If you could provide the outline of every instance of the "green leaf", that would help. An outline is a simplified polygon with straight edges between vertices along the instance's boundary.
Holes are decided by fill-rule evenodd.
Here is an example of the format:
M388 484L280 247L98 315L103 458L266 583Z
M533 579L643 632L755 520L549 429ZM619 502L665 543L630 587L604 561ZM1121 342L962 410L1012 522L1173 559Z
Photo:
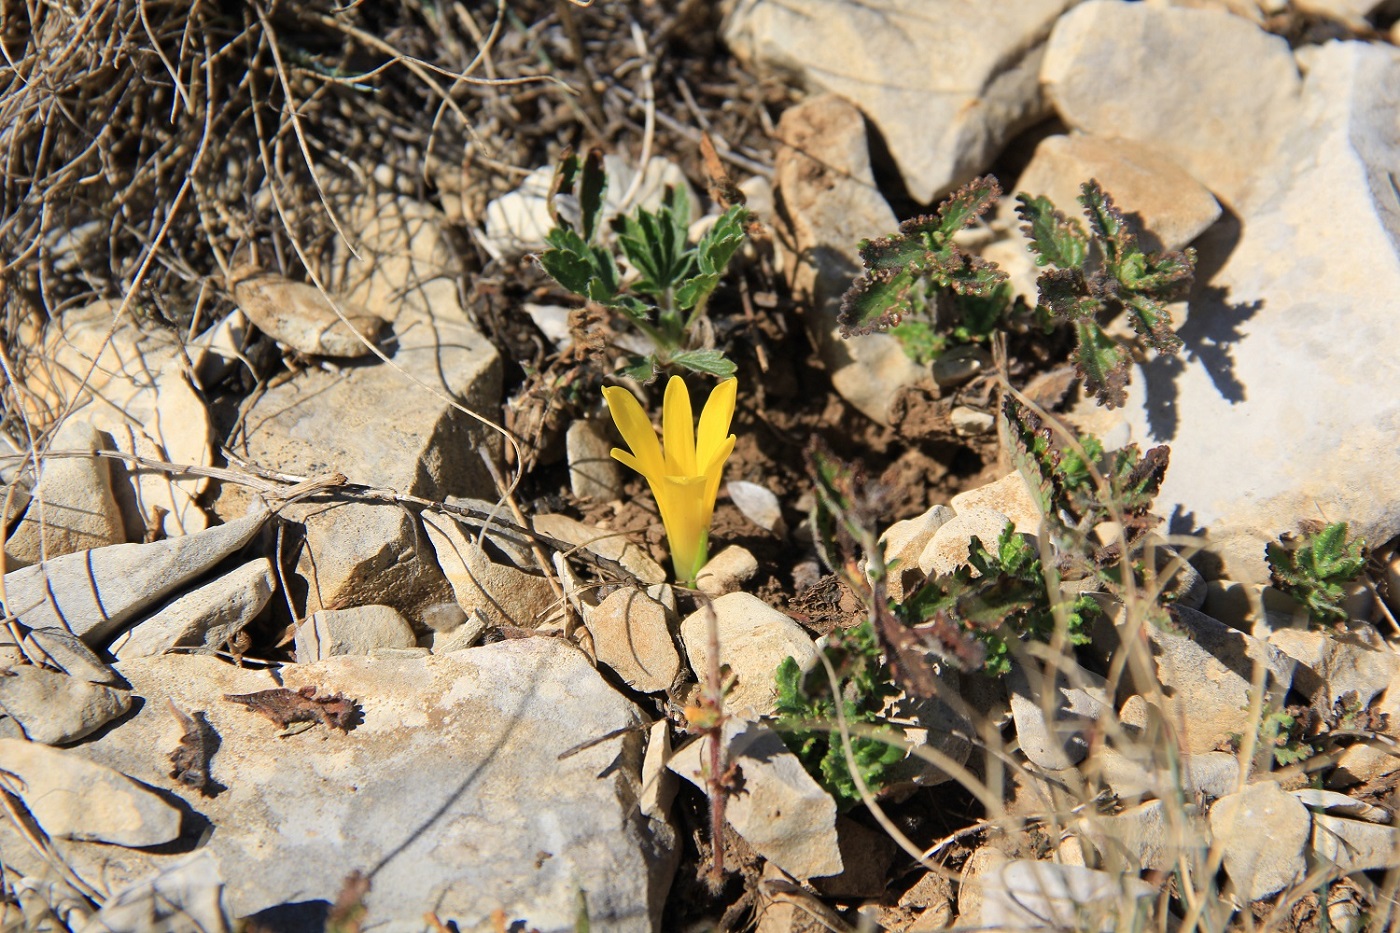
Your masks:
M898 340L905 355L918 364L925 365L937 359L947 348L947 340L935 330L931 324L921 320L907 320L890 329L889 333Z
M594 269L589 257L570 251L559 249L550 249L539 254L538 259L544 271L563 287L574 294L587 295L590 281L594 278Z
M1017 194L1017 214L1023 222L1022 230L1036 256L1037 265L1053 265L1063 269L1082 268L1087 255L1088 239L1079 223L1056 210L1051 202L1044 196L1033 198L1024 193Z
M591 243L594 239L602 214L607 181L603 166L603 153L598 149L592 149L583 165L579 187L579 205L583 239Z
M1104 249L1106 265L1117 274L1120 264L1133 253L1140 254L1135 236L1131 232L1121 211L1117 208L1112 199L1094 179L1081 185L1082 193L1078 200L1082 204L1093 235Z
M1345 608L1346 585L1354 581L1365 567L1365 542L1348 540L1348 525L1344 522L1337 522L1296 538L1285 536L1266 545L1266 560L1270 568L1272 584L1305 606L1314 622L1320 625L1345 623L1349 617Z
M998 182L991 176L983 176L964 185L947 198L939 208L939 231L946 240L963 227L970 226L983 214L993 206L1002 193Z
M724 379L734 375L738 368L719 351L712 349L698 349L678 352L669 356L670 363L697 372L715 376Z
M652 355L629 357L627 365L621 370L622 374L641 382L647 382L657 374L658 370L656 358Z
M1084 379L1086 389L1094 394L1099 403L1112 410L1126 403L1126 386L1129 376L1130 356L1091 318L1080 318L1074 325L1078 345L1070 356Z
M1125 303L1129 313L1129 319L1136 333L1151 344L1159 353L1176 353L1183 347L1183 341L1172 329L1173 322L1170 312L1165 304L1147 296L1148 295L1131 295Z

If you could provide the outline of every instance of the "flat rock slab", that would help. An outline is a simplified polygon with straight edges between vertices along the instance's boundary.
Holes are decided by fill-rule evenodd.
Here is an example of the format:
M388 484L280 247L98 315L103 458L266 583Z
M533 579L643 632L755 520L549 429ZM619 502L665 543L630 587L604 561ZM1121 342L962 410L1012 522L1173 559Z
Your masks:
M136 659L118 666L146 702L141 712L83 749L88 757L183 799L214 826L206 847L217 857L233 915L244 916L286 903L333 902L347 874L356 868L372 875L368 921L380 930L419 930L425 909L463 930L492 930L492 911L542 930L572 929L582 890L595 929L652 931L674 866L671 829L638 813L642 733L628 733L559 761L559 754L578 744L643 721L639 710L608 686L581 653L556 639L518 639L442 656L402 659L338 658L281 670L287 688L314 685L358 700L361 722L345 734L321 726L281 739L274 723L220 697L278 687L269 673L238 669L211 657L175 655ZM181 734L166 701L205 715L222 742L212 761L212 777L227 789L211 800L172 780L166 755ZM118 888L181 858L77 844L62 847L63 856L84 876Z
M1179 332L1187 346L1182 358L1156 358L1133 375L1125 410L1133 439L1145 444L1170 443L1173 458L1155 505L1175 533L1206 529L1224 576L1244 582L1265 582L1264 542L1295 528L1298 517L1324 515L1349 520L1352 533L1378 544L1400 531L1400 447L1395 441L1400 415L1400 375L1400 336L1391 313L1400 287L1400 219L1392 178L1400 153L1393 115L1400 106L1400 49L1350 41L1310 49L1299 112L1271 161L1245 163L1255 186L1236 208L1238 220L1216 224L1197 241L1202 274ZM1264 87L1271 79L1252 71L1246 83ZM1134 61L1152 61L1132 38ZM1196 102L1216 107L1215 97Z
M858 105L883 134L911 197L926 204L984 169L1014 132L1044 112L1038 79L1043 44L1057 17L1073 0L1012 0L976 5L943 0L883 0L879 4L848 0L761 0L738 5L725 27L725 41L745 61L798 76L800 83L836 93Z
M92 645L100 645L146 608L185 583L196 578L248 543L263 525L267 515L254 515L197 533L147 544L124 544L74 553L6 574L4 580L8 611L30 628L65 628Z

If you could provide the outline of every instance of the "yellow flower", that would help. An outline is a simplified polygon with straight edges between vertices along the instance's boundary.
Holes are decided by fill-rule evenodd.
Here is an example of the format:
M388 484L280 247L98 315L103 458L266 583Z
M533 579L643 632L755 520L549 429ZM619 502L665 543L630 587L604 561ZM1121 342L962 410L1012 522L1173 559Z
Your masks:
M709 527L724 465L733 450L736 437L728 432L735 406L737 381L733 377L718 384L712 391L701 414L697 439L688 392L680 376L671 376L664 395L662 427L664 451L642 406L630 392L620 387L605 387L602 391L613 418L631 453L614 447L611 456L640 473L649 482L666 530L677 581L692 586L700 569L707 561Z

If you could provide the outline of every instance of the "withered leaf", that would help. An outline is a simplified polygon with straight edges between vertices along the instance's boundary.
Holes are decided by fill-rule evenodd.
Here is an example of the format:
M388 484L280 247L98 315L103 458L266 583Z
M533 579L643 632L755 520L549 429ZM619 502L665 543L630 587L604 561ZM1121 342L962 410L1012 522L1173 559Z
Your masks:
M321 723L344 732L349 730L357 710L356 702L339 694L317 697L317 687L308 685L295 692L284 687L240 695L225 694L223 698L227 701L246 706L249 710L262 714L284 729L294 723Z
M221 787L211 779L211 760L220 743L219 737L207 721L202 710L187 714L172 701L168 701L172 713L181 727L182 733L177 746L168 756L172 764L171 778L200 792L202 796L213 797Z

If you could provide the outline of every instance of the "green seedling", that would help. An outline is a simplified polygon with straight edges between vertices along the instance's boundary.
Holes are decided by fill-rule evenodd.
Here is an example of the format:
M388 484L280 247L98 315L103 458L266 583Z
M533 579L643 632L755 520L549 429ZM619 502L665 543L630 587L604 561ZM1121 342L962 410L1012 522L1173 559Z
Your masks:
M1311 621L1318 626L1345 624L1349 617L1342 603L1346 596L1345 585L1357 579L1365 565L1365 541L1348 539L1348 524L1337 521L1309 534L1281 536L1278 542L1266 544L1266 560L1270 568L1272 585L1296 600L1308 610Z
M680 368L724 378L732 377L737 367L718 350L703 345L708 301L745 236L746 208L736 205L724 212L697 244L687 244L690 203L683 189L668 189L658 212L640 208L613 221L614 243L636 275L625 277L611 249L598 241L606 182L600 153L595 150L582 162L573 154L566 155L557 171L550 202L555 225L546 236L549 247L538 256L542 268L564 288L606 308L618 311L652 343L650 353L630 356L624 373L644 381L666 369Z
M777 727L787 745L844 811L861 802L861 796L848 765L840 734L828 726L836 720L836 702L825 667L820 664L804 673L790 656L777 668ZM880 646L868 621L849 630L833 632L826 647L822 649L836 673L842 710L847 723L881 727L885 722L882 712L886 700L898 694L881 659ZM864 784L874 794L889 782L891 768L904 758L900 745L867 735L850 737L851 751Z
M1110 196L1093 180L1082 185L1079 200L1089 224L1089 234L1078 221L1064 215L1046 198L1019 194L1017 211L1039 266L1051 266L1038 279L1039 300L1037 310L1054 323L1072 326L1077 346L1071 357L1086 385L1100 403L1112 409L1125 403L1132 349L1109 335L1103 325L1125 311L1138 338L1161 353L1177 353L1183 344L1172 329L1172 319L1166 303L1184 297L1191 283L1195 262L1195 251L1145 253Z
M976 658L981 670L994 676L1009 672L1013 642L1028 639L1049 641L1057 626L1038 550L1008 523L990 551L976 535L970 540L968 562L952 572L930 579L910 593L894 610L906 625L916 627L940 614L951 620L981 647ZM1073 645L1088 644L1091 622L1101 609L1089 595L1080 595L1063 607L1068 621L1068 642Z
M1008 276L993 264L963 251L952 239L958 231L975 223L995 202L1002 190L990 175L970 182L942 203L935 214L916 217L901 224L896 235L860 242L859 253L865 269L844 295L838 321L843 338L891 328L913 358L934 359L953 344L983 341L1000 326L1011 301L1003 288ZM946 292L951 295L949 320L936 320L937 298Z

